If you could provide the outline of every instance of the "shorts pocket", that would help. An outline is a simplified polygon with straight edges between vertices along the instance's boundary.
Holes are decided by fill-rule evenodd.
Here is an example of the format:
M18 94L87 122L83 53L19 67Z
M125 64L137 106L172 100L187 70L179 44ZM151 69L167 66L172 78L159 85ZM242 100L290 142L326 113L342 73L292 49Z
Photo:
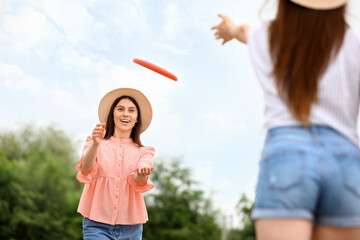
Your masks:
M264 157L264 164L266 175L268 187L274 189L285 190L298 184L302 182L304 177L305 159L305 150L287 150L285 151L277 152L270 155Z
M360 156L355 154L354 155L350 154L345 154L338 153L336 156L342 170L344 176L344 181L346 188L350 190L352 192L359 197L360 197Z

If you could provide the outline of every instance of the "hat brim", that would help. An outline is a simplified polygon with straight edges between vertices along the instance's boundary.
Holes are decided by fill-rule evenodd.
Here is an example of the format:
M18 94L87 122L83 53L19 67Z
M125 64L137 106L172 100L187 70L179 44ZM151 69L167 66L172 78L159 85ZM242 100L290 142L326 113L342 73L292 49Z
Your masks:
M344 5L349 1L347 0L289 0L292 2L298 5L308 8L316 10L329 10L338 8Z
M140 109L141 120L140 133L144 132L150 124L152 119L152 108L150 103L144 94L139 91L135 89L129 88L121 88L110 91L106 94L101 100L99 104L98 111L98 116L101 123L106 122L112 105L116 99L122 96L129 96L135 99L138 104Z

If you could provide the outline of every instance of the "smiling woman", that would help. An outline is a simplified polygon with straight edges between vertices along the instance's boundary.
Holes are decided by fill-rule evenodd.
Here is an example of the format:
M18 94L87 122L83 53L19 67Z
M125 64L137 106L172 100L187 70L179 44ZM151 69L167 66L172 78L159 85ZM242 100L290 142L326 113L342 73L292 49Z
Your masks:
M144 200L141 193L151 189L155 186L148 179L153 169L152 164L155 151L153 147L145 147L141 144L140 135L150 124L152 116L151 105L145 96L138 90L126 88L120 88L107 93L100 102L98 112L100 121L93 130L92 137L88 137L83 151L83 155L76 167L78 172L77 179L85 185L77 211L84 216L83 227L84 239L97 239L102 236L106 236L110 239L128 239L137 240L142 238L142 231L143 225L148 219Z
M129 96L121 96L115 100L111 107L106 123L106 130L105 134L104 139L108 139L112 136L119 138L125 138L129 135L139 146L143 146L140 140L140 132L139 130L141 126L141 114L138 110L139 108L138 104L135 99Z

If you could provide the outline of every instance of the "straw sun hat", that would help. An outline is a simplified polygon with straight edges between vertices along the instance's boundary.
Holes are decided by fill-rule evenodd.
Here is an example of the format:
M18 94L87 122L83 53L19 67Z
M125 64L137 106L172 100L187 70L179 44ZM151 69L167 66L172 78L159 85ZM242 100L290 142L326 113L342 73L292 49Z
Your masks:
M348 2L347 0L289 0L293 2L295 2L294 3L307 8L318 10L329 10L334 9L340 7Z
M106 122L111 107L113 103L118 97L125 96L129 96L135 99L139 106L139 110L141 115L141 119L142 125L140 129L140 133L144 132L149 126L152 119L152 108L150 103L144 94L139 91L135 89L129 88L121 88L110 91L106 94L101 100L99 104L98 111L98 116L101 123Z

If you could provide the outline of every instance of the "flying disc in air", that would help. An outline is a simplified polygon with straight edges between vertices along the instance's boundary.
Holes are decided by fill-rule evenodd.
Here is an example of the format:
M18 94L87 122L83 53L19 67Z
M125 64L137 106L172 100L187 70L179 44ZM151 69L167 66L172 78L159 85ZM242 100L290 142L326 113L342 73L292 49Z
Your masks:
M154 64L141 59L134 58L133 61L134 62L140 65L158 73L175 81L177 81L177 77L173 74L163 68L160 67Z

